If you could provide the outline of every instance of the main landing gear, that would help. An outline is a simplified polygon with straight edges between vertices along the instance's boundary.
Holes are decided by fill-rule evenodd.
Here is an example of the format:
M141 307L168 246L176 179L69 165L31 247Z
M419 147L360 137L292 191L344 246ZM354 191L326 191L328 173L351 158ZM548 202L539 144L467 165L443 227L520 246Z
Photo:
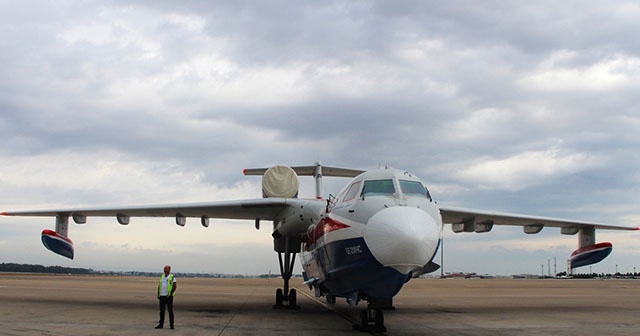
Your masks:
M289 289L289 281L292 275L294 266L295 258L297 251L291 251L290 244L291 237L282 237L281 240L284 240L284 251L281 252L277 249L281 274L283 281L283 288L278 288L276 291L276 302L273 306L274 309L301 309L297 304L297 294L295 289ZM298 242L297 246L299 246Z
M378 304L371 299L368 300L367 309L360 310L360 319L359 324L352 325L354 330L359 330L363 332L386 332L387 330L384 324L383 305Z

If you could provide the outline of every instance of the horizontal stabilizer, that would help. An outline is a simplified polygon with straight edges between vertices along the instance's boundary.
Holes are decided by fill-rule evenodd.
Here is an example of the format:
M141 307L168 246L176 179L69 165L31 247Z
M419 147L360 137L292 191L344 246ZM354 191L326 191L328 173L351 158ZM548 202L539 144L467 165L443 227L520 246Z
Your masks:
M332 167L324 166L320 166L321 170L322 176L333 177L355 177L365 172L364 170L351 169L347 168ZM316 172L319 166L316 165L312 166L303 166L289 167L293 169L298 176L316 176ZM250 169L244 169L243 172L244 175L262 175L270 168L254 168Z

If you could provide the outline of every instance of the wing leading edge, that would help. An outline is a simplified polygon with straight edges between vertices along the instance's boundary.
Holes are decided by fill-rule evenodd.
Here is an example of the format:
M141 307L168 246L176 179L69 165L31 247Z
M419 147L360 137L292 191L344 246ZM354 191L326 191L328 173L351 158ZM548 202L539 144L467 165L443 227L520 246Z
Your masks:
M596 229L615 230L640 230L640 227L632 225L619 225L535 216L488 211L454 207L439 207L443 222L452 224L452 229L455 233L468 232L482 233L491 231L494 225L504 225L521 226L525 234L537 234L545 227L560 227L560 233L567 235L578 235L578 248L571 255L567 262L567 273L572 274L575 268L597 263L603 260L611 253L613 246L610 242L596 243Z
M49 217L61 215L75 216L108 217L122 215L134 217L173 217L179 214L186 217L196 217L207 216L212 218L229 219L243 219L252 220L257 218L265 220L272 220L287 206L300 202L294 199L269 198L267 199L252 199L246 200L200 203L149 205L123 207L112 207L78 208L44 210L26 211L6 211L1 214L5 216L34 216Z

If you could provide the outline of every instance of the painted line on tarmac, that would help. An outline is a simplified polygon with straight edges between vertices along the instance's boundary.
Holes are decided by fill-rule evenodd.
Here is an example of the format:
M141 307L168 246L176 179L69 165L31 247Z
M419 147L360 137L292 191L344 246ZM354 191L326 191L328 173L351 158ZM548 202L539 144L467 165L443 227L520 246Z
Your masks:
M294 287L298 293L301 293L310 299L314 301L322 306L328 310L332 311L355 326L359 325L359 321L355 318L345 313L339 311L332 306L327 303L320 300L314 296L311 295L297 287ZM385 335L385 333L381 333L373 331L367 333L374 335Z
M299 288L295 287L298 293L301 293L310 299L314 301L319 304L325 308L334 312L349 322L353 323L354 324L358 324L358 321L349 315L339 311L332 306L307 293L306 291L302 290Z
M231 316L217 335L220 336L224 333L231 323L235 318L239 311L247 304L249 297L255 294L255 288L248 296L247 294L244 301L237 310L233 311L233 313Z

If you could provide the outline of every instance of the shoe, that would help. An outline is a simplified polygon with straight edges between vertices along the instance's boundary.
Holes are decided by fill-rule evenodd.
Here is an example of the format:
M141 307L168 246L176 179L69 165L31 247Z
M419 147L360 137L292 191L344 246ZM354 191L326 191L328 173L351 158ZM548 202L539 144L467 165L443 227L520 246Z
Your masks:
M174 329L174 328L173 324L171 327L170 325L170 329Z
M157 329L161 329L164 327L162 325L158 325L154 328Z

